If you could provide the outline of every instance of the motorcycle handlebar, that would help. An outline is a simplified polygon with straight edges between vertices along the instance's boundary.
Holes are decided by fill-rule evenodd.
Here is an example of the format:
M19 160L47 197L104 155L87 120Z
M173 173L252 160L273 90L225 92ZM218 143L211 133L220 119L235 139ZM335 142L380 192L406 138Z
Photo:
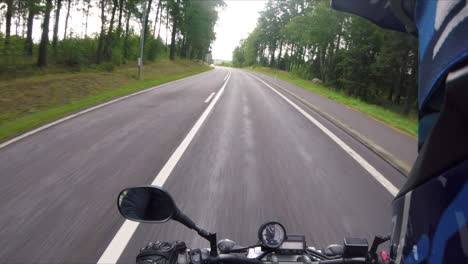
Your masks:
M240 256L233 255L227 254L221 254L217 256L210 256L206 259L207 263L214 264L220 263L233 264L237 264L241 263L246 264L266 264L262 260L248 258ZM329 260L313 261L312 264L366 264L367 262L366 258L341 258L337 259Z
M221 254L215 257L211 256L208 259L208 263L225 263L230 264L228 263L236 264L240 263L249 264L263 264L265 263L260 260L247 258L245 257L227 254Z
M340 259L327 260L323 260L316 263L321 264L343 264L350 263L348 264L355 263L360 263L364 264L368 262L367 261L366 258L338 258Z

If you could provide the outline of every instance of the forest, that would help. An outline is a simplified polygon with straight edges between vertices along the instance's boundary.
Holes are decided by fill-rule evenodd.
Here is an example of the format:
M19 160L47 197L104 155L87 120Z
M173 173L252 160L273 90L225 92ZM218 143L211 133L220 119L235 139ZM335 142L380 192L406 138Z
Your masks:
M415 38L409 35L382 29L361 18L330 9L330 0L269 0L262 12L255 28L246 39L242 40L233 52L233 66L238 67L246 67L259 65L287 71L302 78L311 80L317 77L326 86L369 103L380 105L407 115L417 110L417 42Z
M179 58L205 61L210 59L210 47L215 38L214 27L218 17L218 7L225 6L222 0L201 1L193 0L0 0L0 74L14 76L21 75L22 69L32 67L43 68L52 65L80 68L98 65L111 69L115 66L131 61L136 62L140 52L140 38L143 34L141 29L144 28L144 60L153 61L162 56L167 56L172 60ZM79 28L70 28L69 21L73 18L82 22ZM91 28L99 30L89 34ZM39 36L35 42L33 36ZM40 28L34 25L40 23Z

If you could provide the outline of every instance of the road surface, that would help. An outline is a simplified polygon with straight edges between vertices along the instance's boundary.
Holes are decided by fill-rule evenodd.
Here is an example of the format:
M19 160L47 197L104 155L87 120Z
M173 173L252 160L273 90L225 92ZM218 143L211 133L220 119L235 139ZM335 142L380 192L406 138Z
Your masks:
M100 260L105 262L132 263L140 247L153 240L183 240L192 248L208 246L195 233L176 223L134 225L134 233L122 227L124 220L116 209L116 197L120 190L129 186L150 184L158 177L166 173L163 187L171 193L181 209L204 229L218 232L218 238L230 238L241 244L256 243L257 228L264 222L274 220L283 223L288 233L305 234L309 245L323 247L332 243L341 243L344 236L359 236L371 239L373 235L390 233L390 203L393 197L388 185L400 188L405 179L400 173L345 133L297 101L267 85L264 81L243 70L217 68L211 71L161 86L83 114L33 134L0 148L0 258L2 263L95 263ZM115 241L116 234L124 235L125 241ZM382 176L384 183L375 176ZM377 173L370 173L372 167Z

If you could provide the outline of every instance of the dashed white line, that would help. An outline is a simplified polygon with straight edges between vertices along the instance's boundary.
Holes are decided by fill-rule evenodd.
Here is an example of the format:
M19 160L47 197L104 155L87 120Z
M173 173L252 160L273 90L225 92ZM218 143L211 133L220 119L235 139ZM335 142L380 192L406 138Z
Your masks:
M356 161L388 191L394 196L398 193L398 189L378 171L362 157L355 151L339 138L323 125L318 121L297 105L264 81L256 76L249 73L250 75L258 80L271 89L282 98L291 105L303 115L310 121L314 124L328 136Z
M204 103L208 103L211 99L216 93L214 92L212 93L208 96L208 97L204 102Z
M229 76L215 97L202 114L190 131L174 152L151 184L162 187L167 179L195 136L221 96L226 86L229 81L230 75ZM126 220L125 221L116 234L98 261L98 263L116 263L139 225L139 223Z

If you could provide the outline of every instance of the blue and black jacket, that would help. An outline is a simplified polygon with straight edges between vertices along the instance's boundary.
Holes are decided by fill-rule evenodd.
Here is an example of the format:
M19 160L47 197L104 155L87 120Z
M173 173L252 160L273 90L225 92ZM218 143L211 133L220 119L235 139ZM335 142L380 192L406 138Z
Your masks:
M419 118L418 134L419 154L406 183L393 202L393 226L390 256L395 263L427 263L431 264L454 263L468 263L468 83L468 0L332 0L332 8L361 16L384 28L411 33L419 40L419 79L418 96Z

